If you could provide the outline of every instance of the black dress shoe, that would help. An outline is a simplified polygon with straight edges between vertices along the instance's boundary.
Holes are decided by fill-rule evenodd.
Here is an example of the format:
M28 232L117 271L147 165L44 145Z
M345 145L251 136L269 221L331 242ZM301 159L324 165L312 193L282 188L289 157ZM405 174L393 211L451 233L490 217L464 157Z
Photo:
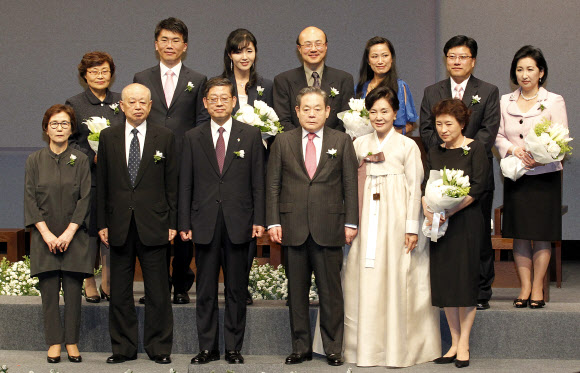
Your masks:
M490 308L489 301L487 300L478 300L477 303L477 310L485 310Z
M241 351L237 351L233 350L234 351L226 351L225 356L225 360L230 364L242 364L244 363L244 359L240 352Z
M60 356L54 357L47 356L47 362L50 363L59 363L61 359L61 357Z
M156 361L155 362L155 363L162 364L170 364L171 362L171 360L170 355L165 354L161 354L159 355L155 355L152 360Z
M340 366L344 364L344 362L340 353L335 353L337 354L331 354L327 355L327 363L332 366Z
M311 361L312 359L312 354L311 352L309 353L301 353L303 354L297 353L293 353L288 356L285 361L285 364L291 365L292 364L299 364L305 361Z
M101 285L99 286L100 298L105 300L107 301L110 301L110 294L105 293L103 290Z
M456 358L457 355L456 354L454 355L449 357L445 357L443 356L438 358L432 361L436 364L449 364L454 362Z
M455 365L457 368L461 368L468 367L469 365L469 360L455 360Z
M249 296L246 300L246 304L248 305L252 305L253 303L253 299L250 297Z
M113 355L107 358L106 362L112 364L124 363L125 362L131 360L136 360L137 358L137 356L135 355L131 357L129 357L119 354L113 354Z
M68 358L69 362L75 363L79 363L82 362L82 358L81 355L77 356L74 356L68 355Z
M220 360L220 354L218 350L214 350L210 351L208 350L204 350L199 353L193 358L191 360L191 364L205 364L214 361Z
M140 304L145 304L145 298L146 300L145 296L144 296L140 298L139 301Z
M175 293L173 299L173 303L176 304L186 304L190 303L190 298L188 294L186 293Z

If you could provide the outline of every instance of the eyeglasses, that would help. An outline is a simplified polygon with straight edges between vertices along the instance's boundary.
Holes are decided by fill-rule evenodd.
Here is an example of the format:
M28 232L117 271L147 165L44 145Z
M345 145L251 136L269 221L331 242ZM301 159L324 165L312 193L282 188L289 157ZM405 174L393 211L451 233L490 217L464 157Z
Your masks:
M232 96L223 96L221 97L213 96L207 98L207 102L213 105L218 103L218 101L221 101L222 104L228 104L232 98Z
M313 49L314 48L321 51L326 44L326 42L323 42L319 41L314 43L309 42L299 45L306 51L308 51Z
M48 123L51 128L53 129L57 129L59 125L60 125L62 129L68 129L71 124L71 122L67 121L60 122L54 121Z
M162 39L158 40L158 44L162 46L165 46L170 44L174 46L178 46L183 43L184 43L182 39L177 38L173 39L161 38Z
M462 55L448 55L446 56L449 61L454 61L458 58L460 62L464 62L472 58L472 56Z
M112 72L109 70L91 70L87 71L88 74L94 77L101 76L99 75L106 76L108 75Z

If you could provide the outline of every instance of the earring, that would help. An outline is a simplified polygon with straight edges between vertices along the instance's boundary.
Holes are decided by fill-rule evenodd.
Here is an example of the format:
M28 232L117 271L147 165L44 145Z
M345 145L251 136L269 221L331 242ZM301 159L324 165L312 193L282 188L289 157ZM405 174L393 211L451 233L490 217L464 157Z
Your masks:
M233 72L233 60L230 60L230 67Z

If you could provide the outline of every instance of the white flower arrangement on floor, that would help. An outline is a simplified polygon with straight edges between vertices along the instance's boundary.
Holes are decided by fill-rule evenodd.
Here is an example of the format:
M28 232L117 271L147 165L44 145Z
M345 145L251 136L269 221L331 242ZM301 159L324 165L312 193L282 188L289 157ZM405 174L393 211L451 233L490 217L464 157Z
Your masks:
M0 295L23 296L39 296L40 294L38 287L38 277L30 278L30 257L24 256L24 260L12 263L11 263L4 257L0 263Z
M269 264L259 265L258 261L254 260L250 273L249 279L248 288L253 299L278 300L284 300L288 298L288 281L286 276L284 267L280 265L276 268ZM311 276L312 283L309 294L310 301L314 301L318 300L318 294L314 275Z

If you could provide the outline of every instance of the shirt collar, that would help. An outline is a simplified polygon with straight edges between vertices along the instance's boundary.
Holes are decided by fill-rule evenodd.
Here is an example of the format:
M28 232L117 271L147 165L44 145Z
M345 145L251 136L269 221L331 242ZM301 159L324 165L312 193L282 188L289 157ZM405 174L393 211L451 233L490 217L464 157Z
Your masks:
M224 128L226 132L231 133L232 124L233 122L231 117L221 126L217 124L217 123L212 120L210 121L212 134L213 133L217 133L219 128L222 127Z
M180 61L177 65L171 68L176 77L179 77L180 71L182 67L182 62ZM164 76L170 68L166 66L161 62L160 63L160 70L162 78Z
M316 132L313 132L318 136L316 137L322 138L324 126L321 129ZM306 138L310 132L302 128L302 138Z
M466 79L462 82L463 83L457 84L451 77L449 78L451 83L451 89L452 97L454 97L455 93L455 87L458 85L462 87L463 89L463 93L465 94L467 84L471 76L471 75Z
M127 135L131 134L131 131L135 128L138 130L141 135L145 136L146 131L147 127L147 124L146 120L138 126L136 127L134 127L126 121L125 124L125 134Z
M107 87L106 92L106 96L104 100L102 101L97 98L91 90L90 88L86 88L85 94L89 102L93 105L99 105L102 103L107 104L111 104L113 103L112 94Z
M322 81L322 77L325 65L323 62L318 69L314 70L312 70L304 64L304 69L307 77L309 78L311 77L313 72L316 71L318 74L321 81Z

